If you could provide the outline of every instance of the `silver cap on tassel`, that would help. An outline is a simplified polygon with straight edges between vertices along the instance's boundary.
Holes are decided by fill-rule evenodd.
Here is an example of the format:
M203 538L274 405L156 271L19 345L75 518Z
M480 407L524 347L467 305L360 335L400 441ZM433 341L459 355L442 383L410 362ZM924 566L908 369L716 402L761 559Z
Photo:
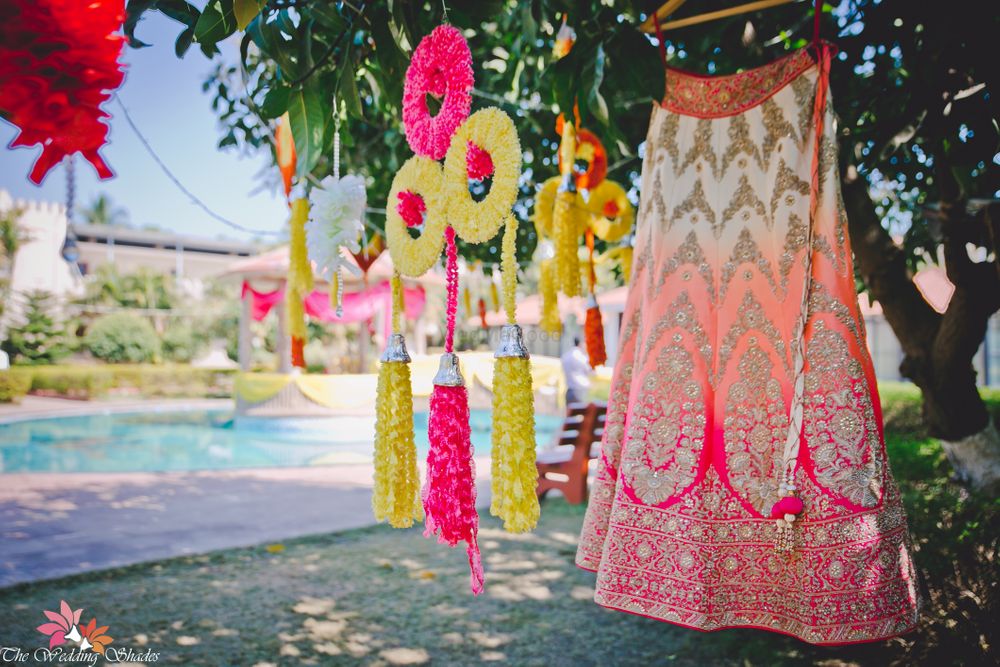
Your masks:
M410 363L411 359L406 348L404 334L396 333L391 334L387 345L380 359L383 362L395 362Z
M594 308L598 308L598 303L595 294L591 293L588 298L587 303L587 309Z
M465 382L460 370L458 355L452 353L445 353L441 356L439 369L433 380L433 384L439 386L464 386Z
M529 353L524 343L522 330L520 326L516 324L508 324L501 327L500 338L500 342L494 356L496 358L529 358Z

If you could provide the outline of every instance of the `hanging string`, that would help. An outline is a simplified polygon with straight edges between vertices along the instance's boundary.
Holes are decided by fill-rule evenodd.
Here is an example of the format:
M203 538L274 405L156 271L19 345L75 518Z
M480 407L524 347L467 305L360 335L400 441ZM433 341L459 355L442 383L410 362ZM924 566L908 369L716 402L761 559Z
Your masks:
M658 15L656 11L653 12L653 18L661 60L665 69L667 68L667 56L664 39L662 32Z
M454 348L454 338L456 319L458 292L458 275L457 248L455 242L455 230L449 225L445 232L447 247L446 251L447 255L446 274L447 296L446 306L447 310L447 325L445 347L446 353L452 353Z
M817 56L819 56L820 36L820 19L822 11L823 0L815 0L814 10L813 33L813 47L817 52Z
M810 298L813 279L814 229L819 206L820 168L820 153L824 130L831 52L825 45L818 44L819 73L813 111L815 134L811 167L811 188L809 219L805 242L805 277L794 343L793 391L787 436L782 458L783 470L779 490L781 498L775 507L779 508L789 498L795 498L795 475L799 454L804 419L805 347L805 338L810 316ZM781 515L792 519L777 517L779 524L777 548L782 551L789 551L793 549L792 522L796 519L796 511ZM797 509L801 510L801 503L793 501Z

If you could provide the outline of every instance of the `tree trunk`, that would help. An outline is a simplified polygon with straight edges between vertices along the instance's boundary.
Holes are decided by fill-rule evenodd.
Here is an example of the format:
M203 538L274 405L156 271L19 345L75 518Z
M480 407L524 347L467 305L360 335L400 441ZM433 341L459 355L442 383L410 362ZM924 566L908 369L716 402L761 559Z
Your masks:
M976 385L976 373L971 361L984 338L989 317L1000 305L1000 286L994 266L972 263L965 249L969 230L954 220L947 221L944 242L947 275L956 288L947 310L942 316L927 304L912 281L904 254L881 225L864 180L855 174L845 178L843 190L851 239L858 271L874 299L878 301L904 352L900 372L922 390L924 421L931 435L940 439L958 478L977 488L984 489L1000 486L1000 435L992 422ZM957 208L943 211L955 219L959 217Z

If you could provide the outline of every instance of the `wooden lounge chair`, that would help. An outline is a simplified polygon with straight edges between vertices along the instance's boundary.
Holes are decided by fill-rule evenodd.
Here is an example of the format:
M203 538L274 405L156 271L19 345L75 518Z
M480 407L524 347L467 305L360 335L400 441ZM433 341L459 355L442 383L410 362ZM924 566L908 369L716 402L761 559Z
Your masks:
M567 415L556 447L551 450L540 452L537 458L538 479L537 492L540 499L553 489L559 489L570 504L582 504L587 498L589 460L599 457L607 407L606 403L575 403L567 406Z

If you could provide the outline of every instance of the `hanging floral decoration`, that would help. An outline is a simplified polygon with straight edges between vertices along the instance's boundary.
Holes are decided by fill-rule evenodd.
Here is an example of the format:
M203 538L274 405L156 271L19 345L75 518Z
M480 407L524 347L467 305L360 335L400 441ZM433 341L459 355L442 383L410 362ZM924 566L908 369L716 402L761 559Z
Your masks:
M573 123L566 121L560 115L555 126L561 137L558 154L560 175L546 180L536 195L533 218L541 242L539 247L553 247L554 256L541 262L540 292L543 300L541 326L544 331L551 333L561 332L556 298L559 292L571 297L581 295L580 236L586 236L587 262L585 269L588 301L585 335L591 366L605 364L606 358L600 309L597 303L595 265L600 261L621 263L626 280L631 267L631 246L628 240L635 218L635 211L622 186L606 179L608 155L598 137L586 129L577 129L578 119ZM603 256L595 256L594 237L608 243L624 241L622 245L607 250ZM586 162L587 168L581 171L574 167L580 161Z
M521 162L520 144L511 118L497 108L485 108L469 116L472 83L471 56L461 32L450 26L439 26L418 45L407 73L403 118L407 138L416 155L406 161L395 177L388 197L386 233L389 252L398 273L415 279L433 267L445 248L447 293L445 349L431 394L427 478L421 495L426 534L452 546L465 541L470 566L472 591L477 594L483 590L484 577L478 543L478 522L467 392L454 346L459 289L456 237L469 244L489 241L503 229L502 283L508 323L503 329L495 367L493 389L495 405L511 415L510 420L495 420L493 461L508 477L530 460L533 474L535 448L530 363L515 316L516 266L514 255L517 223L511 212L516 198ZM494 490L494 511L510 530L529 530L537 520L537 502L532 484L530 498L519 492L525 484L503 484ZM395 451L412 448L412 432L390 432L377 425L376 442ZM388 493L385 479L400 475L390 469L399 462L376 469L376 507L384 507ZM386 384L378 399L381 404L405 402L411 388ZM470 196L469 180L483 181L489 177L489 193L479 202ZM401 362L402 334L387 347L384 364ZM427 93L442 98L441 112L430 119L424 98ZM415 239L409 227L420 227ZM471 296L465 314L471 314Z
M107 141L109 114L101 108L122 83L125 73L119 60L125 39L119 32L125 17L124 0L91 0L87 2L70 2L55 0L11 0L0 14L0 107L4 118L20 130L9 147L41 145L42 150L29 175L31 182L40 183L48 172L66 156L79 153L94 166L101 179L111 178L113 173L98 152Z
M367 203L364 180L357 175L348 175L338 179L336 175L326 177L309 193L309 216L306 225L306 236L309 257L322 275L328 275L332 283L331 296L334 307L342 314L342 288L341 269L345 268L358 277L362 274L361 269L345 261L344 252L360 253L360 240L363 230L362 219Z
M406 73L403 96L403 119L406 138L414 153L437 160L445 156L456 129L468 116L471 109L471 90L474 83L471 52L460 30L450 25L441 25L436 28L417 45ZM437 114L432 117L427 106L427 94L440 100L441 105Z
M289 258L289 265L286 283L286 309L291 340L291 348L292 366L305 369L304 348L307 331L303 300L313 289L313 273L307 250L305 225L309 215L309 201L303 197L292 201L290 221Z
M557 32L553 49L553 54L557 60L569 54L576 40L576 34L574 29L567 24L567 18L564 14L561 26Z

